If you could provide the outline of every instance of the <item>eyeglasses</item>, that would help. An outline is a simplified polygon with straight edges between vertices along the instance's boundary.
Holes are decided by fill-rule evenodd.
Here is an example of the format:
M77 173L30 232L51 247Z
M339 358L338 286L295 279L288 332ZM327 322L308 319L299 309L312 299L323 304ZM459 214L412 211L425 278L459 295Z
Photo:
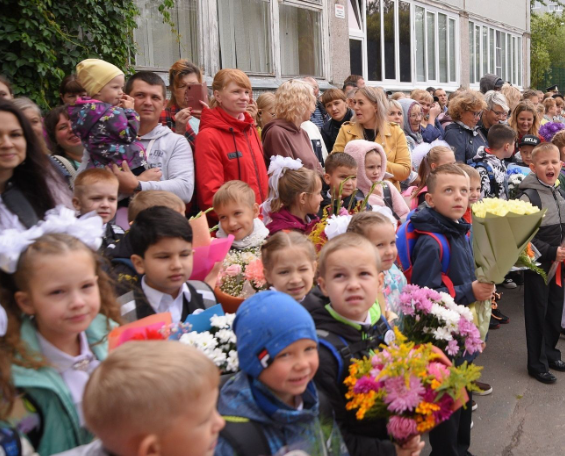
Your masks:
M498 111L492 110L493 113L498 117L500 117L507 116L507 112L505 111Z
M472 113L475 118L480 117L482 116L483 112L484 111L480 111L478 112L474 112Z
M418 113L420 114L412 114L408 117L411 119L423 118L424 114L422 113Z

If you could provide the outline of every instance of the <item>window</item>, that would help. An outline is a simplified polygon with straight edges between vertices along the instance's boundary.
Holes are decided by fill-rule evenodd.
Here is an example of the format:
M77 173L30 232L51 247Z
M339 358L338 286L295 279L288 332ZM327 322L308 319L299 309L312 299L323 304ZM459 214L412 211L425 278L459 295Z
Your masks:
M522 43L522 38L516 35L481 24L470 21L469 26L470 83L477 84L483 75L489 73L496 74L501 77L504 81L508 81L517 86L522 86L523 82Z
M177 0L174 7L171 11L171 19L175 22L175 27L178 31L178 36L173 33L170 25L163 23L162 16L158 9L161 2L157 0L138 0L137 4L140 14L137 19L138 28L134 30L134 36L137 46L137 52L135 56L135 66L168 70L172 63L181 58L185 58L198 65L198 45L197 6L198 0Z

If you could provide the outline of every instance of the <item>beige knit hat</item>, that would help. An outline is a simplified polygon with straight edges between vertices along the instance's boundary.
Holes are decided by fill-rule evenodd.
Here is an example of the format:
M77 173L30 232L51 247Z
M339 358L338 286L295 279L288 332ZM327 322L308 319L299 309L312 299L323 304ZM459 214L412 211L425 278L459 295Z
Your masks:
M79 63L76 67L77 78L79 82L86 91L91 98L102 90L101 89L113 79L118 76L124 74L121 70L112 64L102 60L96 59L86 59Z

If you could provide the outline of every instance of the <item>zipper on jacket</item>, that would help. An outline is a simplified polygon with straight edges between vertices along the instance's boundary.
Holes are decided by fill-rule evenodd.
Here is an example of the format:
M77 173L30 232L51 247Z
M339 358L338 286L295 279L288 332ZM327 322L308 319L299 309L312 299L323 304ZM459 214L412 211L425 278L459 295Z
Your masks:
M256 175L257 182L261 199L263 202L265 199L265 195L264 197L261 185L261 180L260 178L257 164L256 159L252 150L248 136L246 130L243 131L247 144L249 150L253 161ZM254 127L249 127L252 128Z
M552 195L555 201L558 211L559 218L560 236L560 243L563 242L563 229L559 201L555 193L556 190L553 188L550 190L552 191Z

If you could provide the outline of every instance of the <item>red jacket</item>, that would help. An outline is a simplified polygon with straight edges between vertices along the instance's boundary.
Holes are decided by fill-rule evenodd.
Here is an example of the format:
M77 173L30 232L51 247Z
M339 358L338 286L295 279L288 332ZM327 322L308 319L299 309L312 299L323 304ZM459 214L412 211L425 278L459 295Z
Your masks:
M247 183L254 191L256 195L256 201L259 205L268 197L268 177L264 159L262 146L252 119L246 111L244 121L236 119L228 114L222 108L217 108L203 110L200 123L199 132L196 138L195 157L197 200L201 211L211 207L213 196L224 183L233 180L241 180Z

